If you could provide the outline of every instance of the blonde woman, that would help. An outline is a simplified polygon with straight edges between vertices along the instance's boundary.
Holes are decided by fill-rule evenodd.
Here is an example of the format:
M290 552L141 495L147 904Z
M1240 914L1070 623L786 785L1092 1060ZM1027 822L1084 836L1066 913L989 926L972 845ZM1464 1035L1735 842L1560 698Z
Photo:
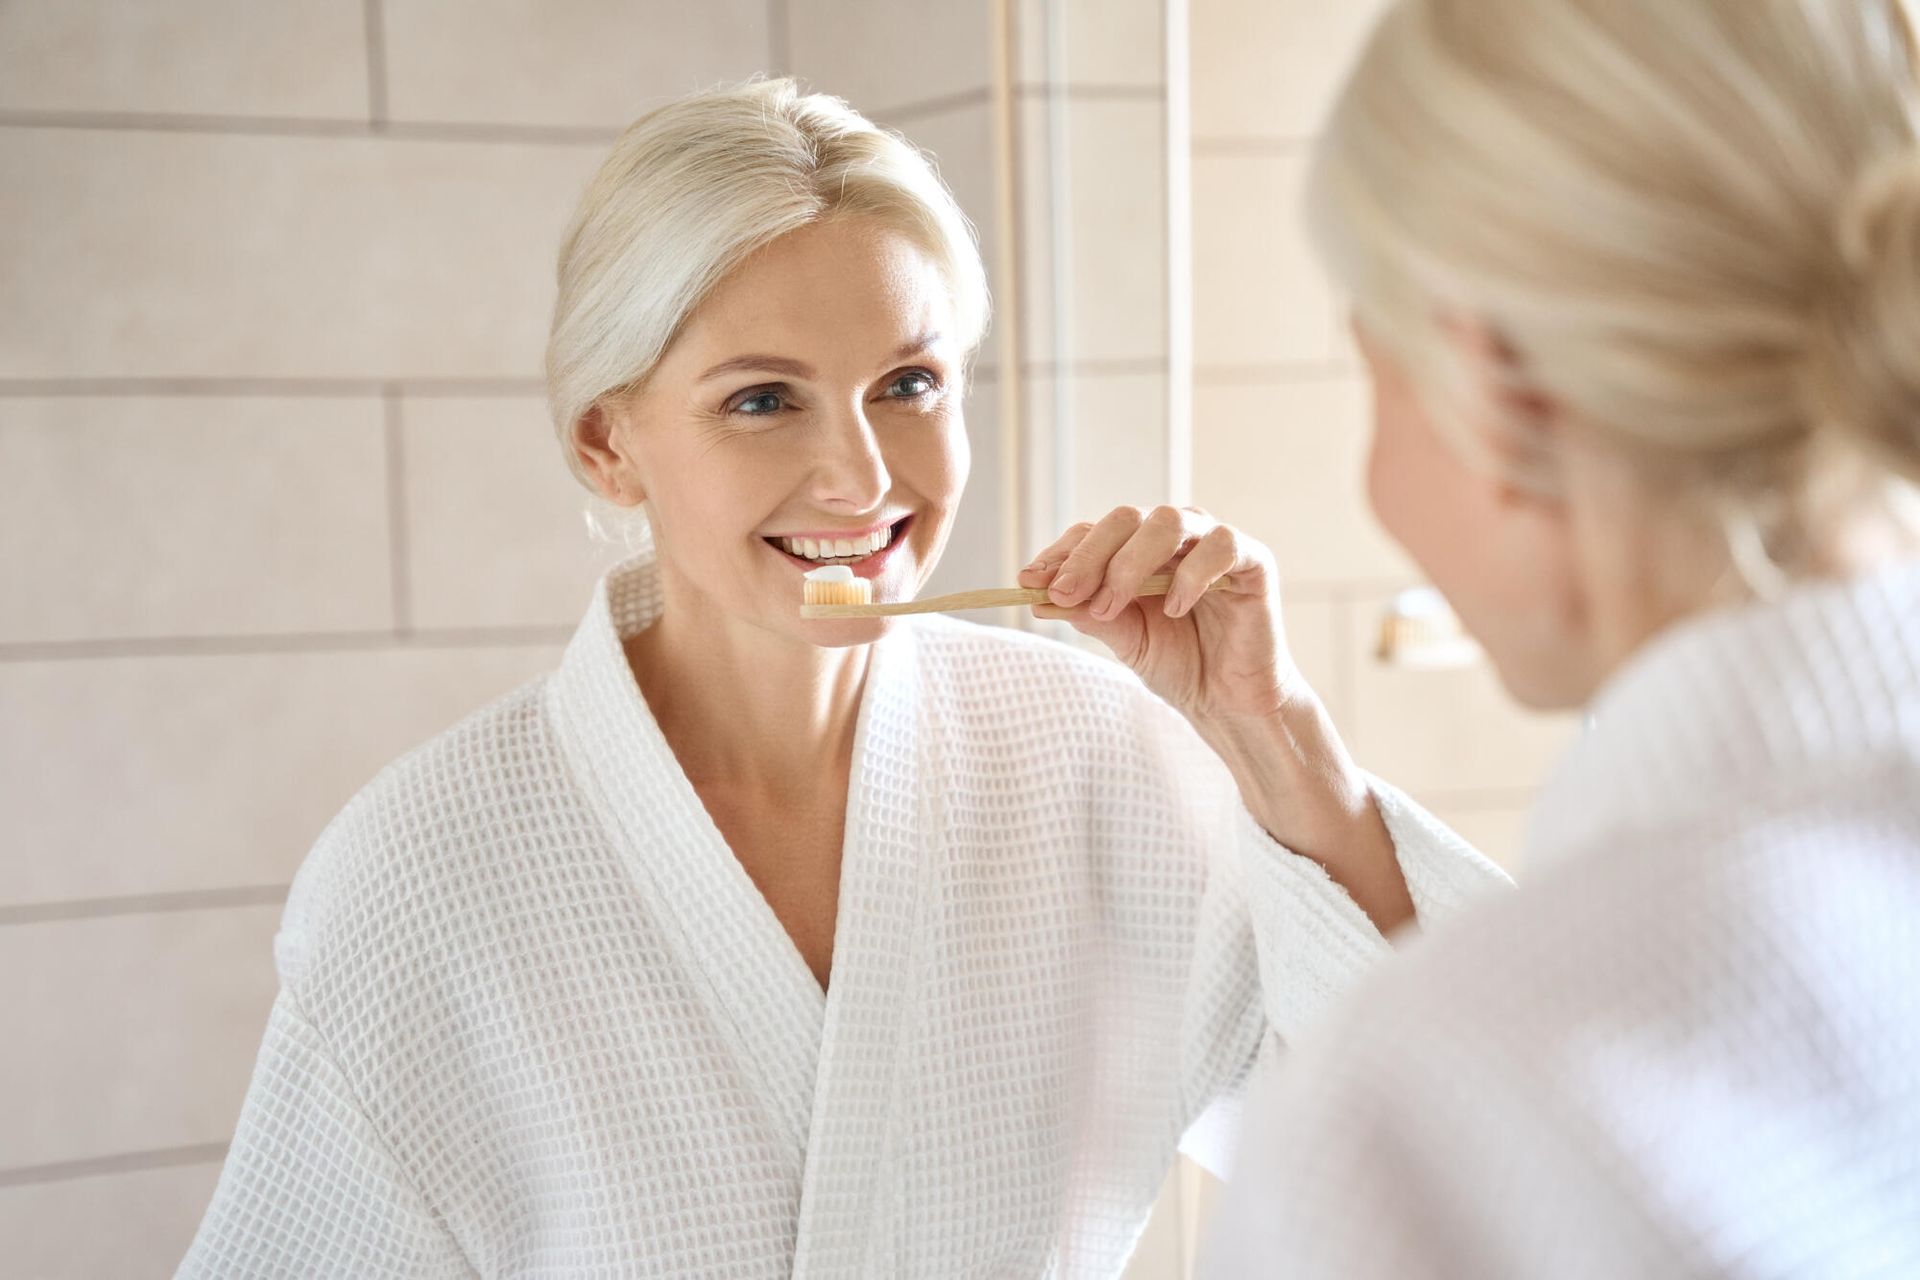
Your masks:
M1920 1276L1920 557L1914 499L1920 466L1920 99L1914 45L1897 0L1401 0L1382 19L1320 142L1309 198L1319 242L1351 293L1377 399L1370 483L1377 513L1454 602L1515 695L1538 706L1587 707L1594 723L1538 799L1522 892L1426 937L1292 1058L1244 1143L1215 1265L1220 1274L1302 1277Z
M1015 633L956 623L802 622L801 575L822 558L849 562L882 599L911 597L939 559L969 467L960 396L987 310L982 269L964 220L922 156L836 102L773 80L689 99L635 124L590 187L562 251L548 365L555 419L568 462L601 497L647 513L652 545L604 579L558 669L396 762L338 815L301 869L275 946L282 987L216 1197L182 1270L189 1276L1113 1276L1121 1270L1186 1127L1242 1083L1264 1040L1289 1037L1386 947L1383 931L1442 911L1499 875L1399 795L1358 773L1285 656L1262 551L1190 512L1123 513L1104 525L1181 538L1182 595L1143 674L1208 732L1292 743L1240 796L1193 726L1122 666ZM1207 663L1223 627L1238 646L1225 673Z

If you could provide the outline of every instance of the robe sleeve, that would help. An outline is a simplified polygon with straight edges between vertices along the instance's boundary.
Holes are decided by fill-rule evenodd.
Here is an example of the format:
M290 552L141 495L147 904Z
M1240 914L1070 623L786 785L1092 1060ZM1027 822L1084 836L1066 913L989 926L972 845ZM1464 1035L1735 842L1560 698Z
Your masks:
M1272 838L1243 806L1235 803L1231 821L1242 872L1268 1022L1284 1041L1293 1038L1391 948L1367 915L1318 863L1291 852ZM1482 895L1512 884L1505 873L1432 815L1392 785L1369 776L1370 792L1390 834L1420 925L1430 925Z
M1365 1009L1351 1008L1321 1030L1250 1100L1244 1141L1202 1255L1202 1277L1285 1276L1297 1280L1438 1280L1459 1276L1609 1277L1696 1274L1706 1257L1667 1240L1672 1215L1646 1196L1657 1184L1561 1084L1544 1078L1536 1063L1517 1063L1465 1028L1434 1030L1444 999L1425 987L1415 992L1428 1014L1413 1018L1370 984Z
M475 1274L458 1245L410 1180L359 1104L321 1036L284 986L273 1007L236 1130L210 1205L176 1274L180 1277L466 1277Z
M1181 1031L1181 1102L1190 1123L1218 1104L1234 1104L1258 1058L1294 1041L1393 949L1363 910L1320 864L1277 843L1248 811L1227 768L1178 714L1156 699L1139 718L1143 746L1158 762L1172 809L1165 821L1186 833L1180 849L1163 848L1162 857L1189 857L1205 881L1186 965ZM1512 884L1498 867L1391 784L1369 777L1367 783L1393 843L1420 924L1431 924L1478 897ZM1224 1152L1202 1162L1219 1166Z

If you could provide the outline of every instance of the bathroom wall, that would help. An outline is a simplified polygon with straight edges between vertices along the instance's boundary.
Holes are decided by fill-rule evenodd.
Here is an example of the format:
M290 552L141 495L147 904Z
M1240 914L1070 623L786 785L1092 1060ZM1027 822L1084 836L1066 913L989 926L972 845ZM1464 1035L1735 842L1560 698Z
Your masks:
M1125 501L1195 500L1273 543L1287 576L1291 640L1364 762L1427 800L1495 855L1510 858L1525 801L1570 728L1513 712L1484 670L1425 675L1381 669L1366 656L1380 605L1417 576L1374 527L1358 491L1366 396L1332 296L1293 227L1305 147L1377 0L563 0L172 0L16 0L0 8L0 834L0 1016L14 1052L0 1053L0 1256L9 1275L169 1275L210 1194L274 988L269 945L288 879L324 822L382 763L552 663L612 550L590 540L545 417L538 378L557 237L579 190L621 125L654 101L761 70L796 72L928 147L981 233L999 312L968 401L975 480L935 589L994 582L1067 523ZM1189 1260L1207 1186L1190 1165L1171 1182L1131 1274L1164 1280Z
M1312 256L1300 226L1298 205L1308 151L1340 82L1382 5L1380 0L1311 3L1306 0L1190 0L1193 329L1193 493L1199 503L1273 546L1284 577L1288 632L1299 660L1364 766L1408 789L1495 858L1514 866L1524 807L1574 728L1568 718L1531 716L1514 708L1486 667L1426 673L1383 667L1370 657L1381 611L1395 590L1419 583L1420 575L1379 529L1361 493L1369 398L1337 298Z
M0 1270L11 1276L170 1275L210 1195L275 986L269 946L288 880L323 823L381 764L553 663L611 550L590 541L544 414L539 373L558 237L576 196L620 127L652 102L762 70L794 71L923 140L984 228L992 226L988 5L822 0L276 0L19 0L0 7L0 807L0 1027ZM1005 559L993 484L997 371L986 363L969 410L985 465L945 574L975 584Z

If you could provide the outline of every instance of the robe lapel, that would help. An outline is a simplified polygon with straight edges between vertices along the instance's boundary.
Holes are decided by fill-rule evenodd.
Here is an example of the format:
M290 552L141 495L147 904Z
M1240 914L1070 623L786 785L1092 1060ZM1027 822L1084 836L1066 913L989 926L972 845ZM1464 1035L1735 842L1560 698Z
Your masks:
M788 1146L797 1175L805 1159L826 1001L811 971L713 823L645 704L625 658L621 639L647 626L659 610L657 577L651 562L629 562L610 571L550 685L548 703L575 774L592 796L643 899L681 960L721 1037Z
M903 629L876 647L861 714L849 795L834 954L817 1069L794 1271L796 1277L835 1277L888 1273L892 1234L890 1193L899 1140L903 1053L918 1010L924 876L938 833L922 783L932 776L920 754L930 740L919 731L922 702L916 648L911 631Z

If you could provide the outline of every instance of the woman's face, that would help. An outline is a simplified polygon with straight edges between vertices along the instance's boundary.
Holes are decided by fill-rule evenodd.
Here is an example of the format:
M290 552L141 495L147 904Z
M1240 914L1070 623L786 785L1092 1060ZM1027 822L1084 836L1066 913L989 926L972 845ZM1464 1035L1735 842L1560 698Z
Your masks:
M1587 618L1578 534L1564 504L1530 495L1481 467L1472 466L1440 433L1401 364L1358 325L1355 333L1372 380L1374 413L1367 481L1369 499L1375 515L1448 599L1469 632L1480 642L1510 693L1522 704L1541 709L1582 705L1600 679Z
M820 223L781 237L737 268L696 310L641 388L600 415L604 447L583 442L582 453L604 493L618 502L648 501L671 607L711 608L732 619L828 647L871 642L886 629L881 620L802 621L802 575L823 563L849 564L856 575L872 582L875 601L911 600L926 580L947 540L970 465L961 405L964 352L958 349L949 287L933 259L907 237L866 219ZM582 434L595 434L591 415Z

